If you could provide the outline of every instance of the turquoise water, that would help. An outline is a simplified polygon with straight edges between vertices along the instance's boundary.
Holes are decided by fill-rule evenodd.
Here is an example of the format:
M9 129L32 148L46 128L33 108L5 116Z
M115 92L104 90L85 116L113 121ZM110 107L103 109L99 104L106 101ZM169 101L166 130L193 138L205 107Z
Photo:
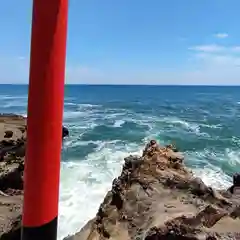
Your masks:
M166 86L162 87L150 86L66 86L65 97L64 122L70 131L70 137L64 142L62 158L60 196L59 231L59 239L78 230L89 219L94 216L106 192L110 188L113 178L119 174L124 157L131 153L140 153L145 143L150 139L155 138L161 143L175 143L180 150L184 152L186 158L185 162L194 172L198 176L202 177L205 182L219 188L228 187L231 183L231 177L234 172L240 171L240 154L239 150L240 142L240 87L172 87ZM27 86L0 85L0 112L10 112L26 114L27 96Z

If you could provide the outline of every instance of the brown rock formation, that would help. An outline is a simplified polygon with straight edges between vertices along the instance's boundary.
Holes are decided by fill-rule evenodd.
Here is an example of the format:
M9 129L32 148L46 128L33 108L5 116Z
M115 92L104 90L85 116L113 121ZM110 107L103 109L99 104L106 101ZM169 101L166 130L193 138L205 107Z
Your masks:
M24 158L25 154L26 128L26 119L23 117L15 115L0 115L0 240L20 240L21 213L22 199L23 182Z
M193 174L184 166L182 154L178 152L170 146L162 147L158 146L155 141L151 141L146 147L142 157L130 156L126 158L121 175L113 181L112 188L107 194L103 202L100 206L96 217L85 225L79 233L65 239L72 240L102 240L106 239L117 240L139 239L144 240L162 240L166 239L187 240L192 240L239 239L240 235L240 226L239 211L240 199L232 194L228 193L223 194L207 186L198 178L194 178Z
M21 116L10 114L0 114L0 240L20 240L21 214L22 199L23 189L23 178L24 162L26 142L27 133L26 132L26 118ZM68 129L63 126L63 138L69 135Z

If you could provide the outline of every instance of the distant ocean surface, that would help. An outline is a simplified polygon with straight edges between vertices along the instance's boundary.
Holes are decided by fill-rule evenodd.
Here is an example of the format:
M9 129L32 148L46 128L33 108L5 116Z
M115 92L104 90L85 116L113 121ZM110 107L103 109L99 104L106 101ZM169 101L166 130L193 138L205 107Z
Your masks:
M163 144L168 143L174 143L186 156L186 164L208 184L220 188L231 186L232 174L240 170L240 87L195 87L165 86L101 86L67 85L65 91L64 124L70 129L70 137L64 142L62 158L61 175L59 221L59 239L77 231L91 218L95 216L98 208L106 193L110 188L113 179L120 173L124 157L130 154L141 154L143 147L148 140L154 138ZM27 86L13 85L0 85L0 113L17 113L26 115L27 99Z

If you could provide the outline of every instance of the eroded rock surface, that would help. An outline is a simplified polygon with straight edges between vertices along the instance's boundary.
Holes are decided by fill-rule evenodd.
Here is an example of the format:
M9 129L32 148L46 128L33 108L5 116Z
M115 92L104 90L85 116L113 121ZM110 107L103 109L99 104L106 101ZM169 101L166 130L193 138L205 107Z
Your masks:
M22 116L11 114L0 114L0 240L20 240L21 216L21 212L23 193L23 179L24 163L26 143L27 133L26 118ZM63 138L69 135L68 129L63 126L62 130Z
M10 115L0 115L0 240L20 240L21 215L23 184L24 156L25 156L26 128L26 118L16 115Z
M118 178L113 180L112 189L108 193L100 206L95 218L89 221L78 234L65 239L72 240L102 240L106 239L115 240L162 240L166 239L187 240L202 240L233 239L240 239L240 199L229 192L223 191L219 191L205 185L200 178L195 178L191 172L184 166L183 159L183 155L176 150L173 146L160 147L155 141L151 141L146 147L141 157L135 156L130 156L126 158L121 174Z

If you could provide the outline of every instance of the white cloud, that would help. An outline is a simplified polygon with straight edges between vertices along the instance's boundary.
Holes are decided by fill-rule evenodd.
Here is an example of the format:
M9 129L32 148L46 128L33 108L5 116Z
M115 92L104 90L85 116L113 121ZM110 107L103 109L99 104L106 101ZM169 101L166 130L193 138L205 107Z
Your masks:
M210 44L208 45L200 45L194 46L189 48L189 50L192 50L200 52L217 52L224 51L225 49L225 47L220 45L214 44Z
M216 44L208 44L206 45L198 45L190 47L189 50L191 50L200 53L207 53L224 54L222 53L229 54L236 54L240 53L240 46L229 46L227 47L222 45Z
M196 65L202 69L195 74L195 79L205 79L201 81L208 81L213 84L215 83L222 84L235 84L240 85L240 46L228 46L228 47L221 45L217 45L211 44L213 45L200 45L189 49L192 51L192 58L196 60Z
M216 38L221 38L219 39L227 38L229 35L226 33L218 33L214 35Z

